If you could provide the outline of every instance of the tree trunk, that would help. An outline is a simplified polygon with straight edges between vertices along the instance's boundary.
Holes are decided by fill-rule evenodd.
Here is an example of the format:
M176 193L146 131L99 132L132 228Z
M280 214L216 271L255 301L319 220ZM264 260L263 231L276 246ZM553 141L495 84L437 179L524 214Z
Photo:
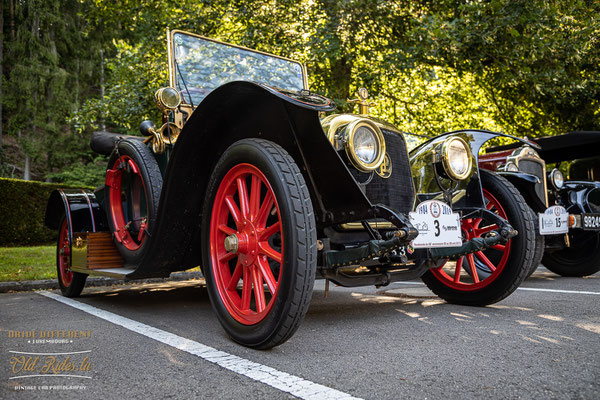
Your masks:
M30 157L26 153L25 158L25 164L23 178L25 180L31 180Z
M10 0L10 24L11 36L11 40L14 40L15 38L15 25L14 18L15 20L14 13L14 0Z
M102 101L103 103L104 101L105 90L104 81L104 65L103 67L104 60L103 53L103 49L100 49L100 56L101 60L100 65L100 93ZM106 128L104 114L103 112L101 116L100 126L102 131L106 131Z

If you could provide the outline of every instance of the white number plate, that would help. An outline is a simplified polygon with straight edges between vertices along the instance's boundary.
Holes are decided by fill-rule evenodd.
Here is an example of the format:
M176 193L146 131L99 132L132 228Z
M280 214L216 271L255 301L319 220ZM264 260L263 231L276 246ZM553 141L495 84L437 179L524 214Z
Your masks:
M564 207L556 205L550 207L543 213L538 214L539 220L539 234L544 235L563 234L568 233L568 219L569 215Z
M434 200L430 200L421 203L417 206L416 211L409 213L410 220L413 225L419 231L419 235L412 242L412 247L419 248L454 247L462 245L460 218L459 213L454 213L448 205L440 201Z

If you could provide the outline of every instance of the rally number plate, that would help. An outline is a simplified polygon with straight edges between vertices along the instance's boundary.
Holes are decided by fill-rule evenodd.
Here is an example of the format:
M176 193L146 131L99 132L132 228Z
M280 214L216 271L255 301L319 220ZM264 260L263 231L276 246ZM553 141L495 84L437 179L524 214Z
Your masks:
M564 234L568 232L568 219L569 215L565 208L561 206L556 205L550 207L543 213L538 214L539 222L539 233L542 235Z
M600 230L600 214L596 213L592 214L582 214L581 216L581 220L582 228L585 230Z
M413 225L419 231L419 235L412 241L412 246L416 248L454 247L462 245L460 218L459 214L452 212L451 207L440 201L434 200L430 200L421 203L417 206L416 211L409 213L410 220Z

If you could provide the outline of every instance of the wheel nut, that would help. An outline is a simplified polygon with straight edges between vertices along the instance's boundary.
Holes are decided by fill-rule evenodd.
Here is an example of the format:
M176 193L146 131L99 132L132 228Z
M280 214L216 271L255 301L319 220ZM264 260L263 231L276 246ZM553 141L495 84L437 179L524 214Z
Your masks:
M224 246L227 252L233 253L237 253L239 244L237 236L233 234L226 237L224 242Z

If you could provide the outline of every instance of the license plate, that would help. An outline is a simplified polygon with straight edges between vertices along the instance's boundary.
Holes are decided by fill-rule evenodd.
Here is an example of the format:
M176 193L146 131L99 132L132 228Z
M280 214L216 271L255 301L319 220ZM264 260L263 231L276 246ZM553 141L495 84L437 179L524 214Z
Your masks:
M462 245L460 218L459 213L454 213L449 205L437 200L429 200L419 204L414 212L409 212L409 217L411 222L420 233L413 241L411 245L415 248L456 247Z
M538 214L539 221L539 233L543 235L564 234L568 232L568 219L569 215L564 207L556 205L550 207L543 213Z
M596 214L582 214L581 216L581 220L582 228L585 230L600 230L600 214L594 213Z

